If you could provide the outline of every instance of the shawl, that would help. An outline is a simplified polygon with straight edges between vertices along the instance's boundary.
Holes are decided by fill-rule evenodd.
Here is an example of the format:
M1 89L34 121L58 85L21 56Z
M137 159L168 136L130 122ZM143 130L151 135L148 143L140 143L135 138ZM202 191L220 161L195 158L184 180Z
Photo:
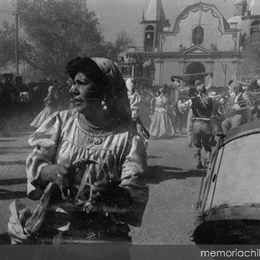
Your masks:
M130 105L127 94L127 89L123 78L119 70L115 64L111 61L109 59L98 57L91 58L87 57L83 58L78 57L74 59L67 64L66 71L70 76L73 80L78 72L81 72L94 81L101 91L104 97L104 100L108 108L113 112L115 116L122 120L130 123L131 117L131 112Z

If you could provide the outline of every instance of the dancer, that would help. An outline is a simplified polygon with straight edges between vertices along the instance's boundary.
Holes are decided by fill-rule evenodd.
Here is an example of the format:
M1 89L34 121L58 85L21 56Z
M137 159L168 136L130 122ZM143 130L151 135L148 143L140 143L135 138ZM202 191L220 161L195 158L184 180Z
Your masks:
M52 114L56 111L58 110L58 102L57 89L58 83L54 81L52 87L51 85L48 89L48 93L45 99L44 98L45 107L33 120L30 125L32 127L37 129L37 128L41 126L44 121Z

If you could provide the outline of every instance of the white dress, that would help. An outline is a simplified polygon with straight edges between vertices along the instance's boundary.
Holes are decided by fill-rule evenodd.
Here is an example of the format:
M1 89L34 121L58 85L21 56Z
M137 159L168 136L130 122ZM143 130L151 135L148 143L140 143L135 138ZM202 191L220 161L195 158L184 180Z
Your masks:
M155 108L154 113L151 119L150 131L149 131L151 136L153 137L164 138L173 137L175 133L171 116L171 112L169 106L169 101L167 97L165 96L158 96L156 99L155 104Z
M122 223L127 223L134 226L140 226L142 221L142 217L148 198L148 187L145 181L144 182L147 172L147 159L146 150L143 141L133 128L120 121L116 120L112 131L99 134L90 133L84 125L82 118L75 110L68 110L57 112L50 116L29 138L29 144L35 148L26 161L26 169L28 182L27 191L29 198L34 199L38 199L42 194L45 187L42 187L39 176L42 168L47 165L58 164L65 162L73 164L81 160L87 159L97 163L89 165L91 180L92 184L96 181L102 183L106 186L109 186L111 180L132 196L133 204L128 206L132 214L122 215L122 212L113 214L113 220L118 218L121 220L109 224L110 232L114 224L117 228L118 223L126 228L128 234L128 226ZM71 216L70 222L73 223L75 217L74 212ZM103 223L98 221L98 225L99 233ZM92 222L91 228L94 227L95 218ZM115 202L122 197L115 197ZM59 205L66 212L67 208ZM108 228L107 224L102 231ZM89 215L88 219L92 218ZM68 216L65 220L68 221ZM103 170L108 174L106 175Z

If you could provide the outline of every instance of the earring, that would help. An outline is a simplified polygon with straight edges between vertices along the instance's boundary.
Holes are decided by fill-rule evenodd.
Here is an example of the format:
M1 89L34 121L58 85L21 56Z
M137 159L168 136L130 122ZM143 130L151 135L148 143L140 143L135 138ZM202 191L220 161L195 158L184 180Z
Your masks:
M108 110L107 109L107 106L104 99L103 101L102 99L101 103L104 111Z

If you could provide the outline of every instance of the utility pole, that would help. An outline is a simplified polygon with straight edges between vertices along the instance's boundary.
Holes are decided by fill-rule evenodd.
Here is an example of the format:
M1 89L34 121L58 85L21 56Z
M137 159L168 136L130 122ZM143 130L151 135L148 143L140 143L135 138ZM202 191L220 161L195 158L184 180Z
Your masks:
M18 77L19 73L19 57L18 52L19 54L18 43L18 14L19 16L18 11L18 0L16 0L15 7L15 13L14 11L15 19L15 60L16 74Z

